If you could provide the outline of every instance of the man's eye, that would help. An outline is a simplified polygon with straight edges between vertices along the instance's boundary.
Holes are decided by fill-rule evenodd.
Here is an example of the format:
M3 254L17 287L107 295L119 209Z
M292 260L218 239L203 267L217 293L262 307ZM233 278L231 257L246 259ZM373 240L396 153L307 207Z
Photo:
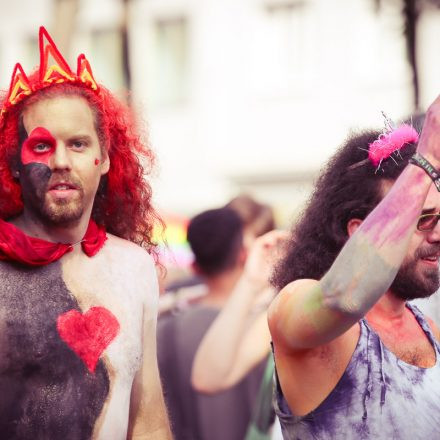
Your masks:
M427 230L431 228L437 218L437 214L427 214L420 216L417 226L418 230Z
M81 141L75 141L73 142L72 143L72 147L76 149L81 149L85 148L86 145L85 142Z
M51 147L49 145L42 143L38 143L40 144L36 144L33 148L34 151L38 153L44 153L50 150Z

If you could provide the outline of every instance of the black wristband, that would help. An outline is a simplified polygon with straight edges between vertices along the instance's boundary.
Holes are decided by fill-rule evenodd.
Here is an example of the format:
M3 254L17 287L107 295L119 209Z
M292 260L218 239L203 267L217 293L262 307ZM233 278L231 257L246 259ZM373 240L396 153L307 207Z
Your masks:
M433 181L438 191L440 192L440 174L427 159L426 160L423 156L416 152L409 160L409 163L416 165L423 169L429 176Z

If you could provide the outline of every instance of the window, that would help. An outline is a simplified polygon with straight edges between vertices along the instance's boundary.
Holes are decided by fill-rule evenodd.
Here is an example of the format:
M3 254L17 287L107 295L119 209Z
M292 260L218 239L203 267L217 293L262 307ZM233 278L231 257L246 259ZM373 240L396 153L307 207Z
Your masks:
M25 57L21 63L24 69L27 74L31 73L37 65L38 67L40 62L39 47L38 37L33 36L26 39L24 48L25 52Z
M188 27L186 19L182 17L159 19L154 23L154 51L153 70L154 86L153 99L156 104L175 104L183 101L186 97L186 91L188 60Z
M110 89L114 91L123 90L126 86L124 77L122 55L122 37L120 31L116 29L109 29L105 30L94 30L91 35L91 54L86 54L86 57L91 60L91 64L95 78L99 83L103 83Z
M275 2L271 1L264 4L264 38L260 40L259 51L262 64L260 68L261 75L259 81L267 91L284 93L290 90L300 87L310 65L307 35L307 28L308 24L305 13L306 5L304 1Z

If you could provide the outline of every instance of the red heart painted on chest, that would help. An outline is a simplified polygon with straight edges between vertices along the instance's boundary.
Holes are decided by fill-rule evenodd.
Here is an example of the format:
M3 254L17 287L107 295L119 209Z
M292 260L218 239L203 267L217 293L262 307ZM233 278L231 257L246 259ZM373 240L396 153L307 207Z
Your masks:
M59 316L57 320L57 329L61 338L82 360L88 368L90 372L94 372L99 358L102 353L119 332L120 326L115 316L108 310L102 307L91 307L84 315L76 310L71 310Z

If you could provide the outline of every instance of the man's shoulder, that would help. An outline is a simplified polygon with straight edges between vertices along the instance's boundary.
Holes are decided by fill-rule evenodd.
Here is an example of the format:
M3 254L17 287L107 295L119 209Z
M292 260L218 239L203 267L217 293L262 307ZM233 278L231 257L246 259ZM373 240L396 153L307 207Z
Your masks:
M91 269L98 273L103 271L106 273L105 278L112 286L117 286L122 285L133 294L139 295L144 300L149 297L151 301L158 302L158 283L155 262L152 256L143 248L131 242L109 234L107 240L104 246L97 255ZM145 292L149 292L148 296Z
M280 294L285 295L297 294L297 293L305 290L306 291L310 290L311 288L315 288L320 286L320 281L315 279L301 278L303 279L297 279L291 282L286 285L280 290Z
M128 240L116 236L112 234L107 234L107 240L102 250L104 254L108 255L116 262L122 263L121 262L125 261L132 265L142 264L143 265L154 266L155 264L153 257L142 247Z
M128 252L135 252L144 253L149 255L145 249L138 245L130 241L109 233L107 233L107 237L106 246L120 250Z
M291 299L299 299L305 293L311 292L316 289L320 289L320 281L313 279L298 279L291 282L282 288L279 293L275 296L268 308L268 317L270 322L272 318L279 320L279 314L288 313L288 309L284 307L285 302Z
M417 316L423 320L424 319L428 324L436 339L440 342L440 331L438 326L439 320L439 315L438 310L431 305L427 300L431 300L432 297L428 298L425 298L423 303L423 299L419 299L412 301L407 304L411 313ZM430 318L432 312L435 318L435 319ZM438 305L438 299L437 302Z
M199 333L203 333L207 330L218 314L219 310L213 308L202 304L192 304L182 309L178 309L160 314L158 321L158 328L162 331L166 333L170 327L177 327L182 333L188 335L187 331L197 334Z
M190 307L198 304L199 300L207 294L207 287L203 282L198 284L179 288L171 291L167 291L162 297L161 295L159 307L160 314L172 314L174 315Z

